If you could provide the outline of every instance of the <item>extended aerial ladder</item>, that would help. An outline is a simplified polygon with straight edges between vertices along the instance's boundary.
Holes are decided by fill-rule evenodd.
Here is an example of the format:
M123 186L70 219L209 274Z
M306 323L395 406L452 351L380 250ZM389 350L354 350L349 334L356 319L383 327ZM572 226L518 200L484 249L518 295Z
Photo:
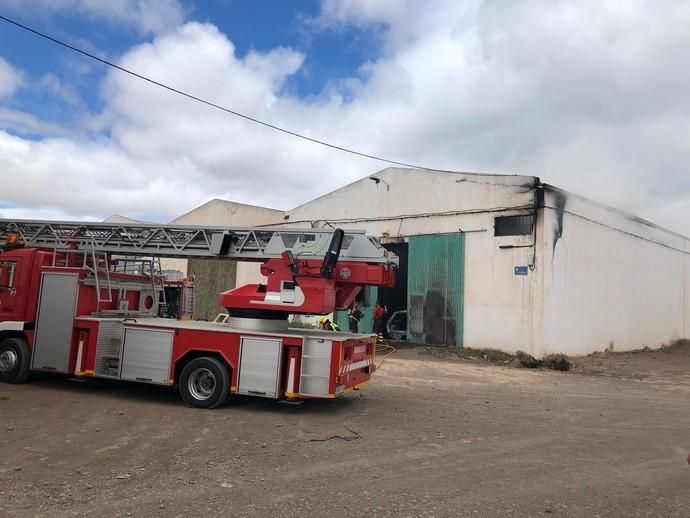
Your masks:
M162 225L143 223L125 223L21 220L0 219L0 240L5 240L9 234L16 234L18 242L26 246L71 250L76 245L80 247L94 246L98 251L121 255L155 256L179 258L223 258L245 261L264 262L269 259L280 258L283 252L290 251L294 256L325 257L332 235L338 230L333 228L307 229L284 227L243 227L231 228L219 226L175 225ZM373 238L366 236L365 231L349 230L344 233L341 258L345 260L385 264L395 263L394 256L386 252Z
M220 294L219 304L228 310L231 316L282 318L292 313L309 314L324 314L347 307L363 285L390 285L398 259L362 231L344 231L337 229L249 228L203 227L199 226L20 220L0 220L0 242L14 235L17 243L27 247L51 249L56 254L80 251L94 262L97 254L123 256L221 259L262 262L261 272L269 278L266 286L249 285Z
M327 314L350 305L363 285L393 286L397 259L362 231L323 229L202 227L198 226L14 220L0 220L0 239L7 243L0 255L0 381L18 382L26 378L30 369L180 386L182 398L192 406L213 407L223 402L230 392L278 398L335 397L368 381L374 369L374 341L371 336L288 328L288 314ZM219 305L227 309L230 316L225 323L185 322L154 318L158 297L152 275L134 275L117 268L119 263L133 257L201 258L259 262L267 283L241 286L219 294Z

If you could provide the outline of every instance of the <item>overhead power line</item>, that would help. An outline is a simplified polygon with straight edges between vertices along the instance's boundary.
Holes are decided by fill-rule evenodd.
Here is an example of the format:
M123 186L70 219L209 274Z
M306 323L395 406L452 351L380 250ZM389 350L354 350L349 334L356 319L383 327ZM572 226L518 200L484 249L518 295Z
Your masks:
M176 88L133 71L51 36L7 17L0 15L0 20L10 24L82 55L137 78L172 92L257 124L304 140L336 150L390 164L419 169L431 170L431 168L389 159L348 148L302 134L270 123L217 104Z

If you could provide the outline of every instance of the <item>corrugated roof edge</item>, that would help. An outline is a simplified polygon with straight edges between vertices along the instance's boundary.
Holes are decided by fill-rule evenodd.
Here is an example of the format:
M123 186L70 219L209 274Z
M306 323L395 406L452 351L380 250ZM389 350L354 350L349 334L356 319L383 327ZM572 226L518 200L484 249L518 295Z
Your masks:
M149 222L138 220L117 214L112 214L103 220L104 223L124 223L141 224L145 224Z
M618 208L613 207L576 193L545 183L541 183L541 187L545 190L555 192L559 192L586 202L612 213L619 215L637 223L650 227L668 234L677 237L690 241L690 237L679 233L658 225L652 222Z
M420 169L397 167L388 167L362 177L345 185L314 198L294 207L285 213L288 214L313 202L319 200L337 192L344 190L369 178L372 178L383 173L391 174L395 172L399 173L420 172L431 172L481 177L511 177L529 179L530 183L535 186L540 184L539 178L534 176L527 175L500 173L488 173L474 172L456 171L436 169Z
M285 214L285 211L278 209L273 209L273 208L255 205L232 201L233 200L226 200L219 198L212 198L206 202L184 213L169 221L168 224L174 223L178 220L202 208L215 202L229 203L235 205L273 211L281 214Z

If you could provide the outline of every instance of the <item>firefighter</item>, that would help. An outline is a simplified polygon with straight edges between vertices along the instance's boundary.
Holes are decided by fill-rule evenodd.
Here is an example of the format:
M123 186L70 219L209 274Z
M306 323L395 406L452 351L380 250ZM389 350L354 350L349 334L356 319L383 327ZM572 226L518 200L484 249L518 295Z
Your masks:
M381 343L384 337L386 321L386 317L388 313L387 307L378 300L373 311L373 331L377 336L377 342Z
M350 332L354 333L358 333L358 322L362 319L363 315L362 311L360 309L359 305L353 302L353 305L349 308L348 313L349 328Z
M333 322L331 322L329 318L323 316L321 317L320 317L318 321L319 325L319 328L323 330L333 331L337 331L338 329L338 325Z

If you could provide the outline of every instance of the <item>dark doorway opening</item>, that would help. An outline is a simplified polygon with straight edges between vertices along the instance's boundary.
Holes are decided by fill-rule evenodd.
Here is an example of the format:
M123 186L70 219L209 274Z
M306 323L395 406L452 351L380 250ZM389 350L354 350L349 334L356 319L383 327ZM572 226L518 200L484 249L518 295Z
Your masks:
M399 258L399 266L396 275L396 283L394 288L379 288L378 293L378 298L387 308L390 316L396 311L407 310L408 265L408 243L402 243L393 243L384 245L386 249L396 254Z

